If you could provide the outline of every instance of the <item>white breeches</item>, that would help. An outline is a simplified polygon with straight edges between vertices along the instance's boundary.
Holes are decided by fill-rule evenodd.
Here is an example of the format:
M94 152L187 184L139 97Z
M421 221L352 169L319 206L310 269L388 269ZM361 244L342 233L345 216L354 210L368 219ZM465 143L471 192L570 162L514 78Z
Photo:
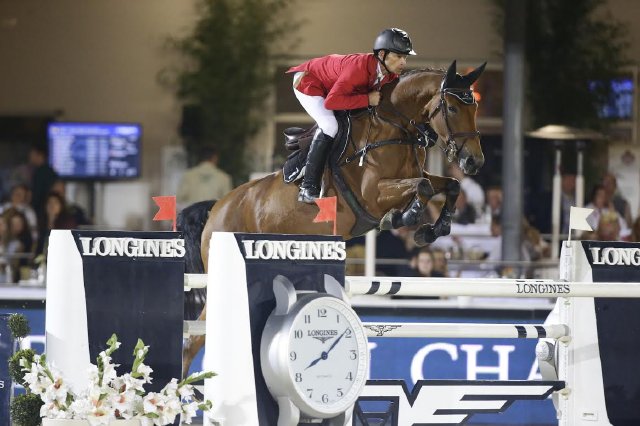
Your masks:
M331 137L335 137L338 131L338 124L333 111L325 108L324 103L325 99L321 96L310 96L303 93L294 88L293 90L296 97L302 106L307 112L316 122L324 134ZM296 73L294 76L294 82L296 81L301 73Z

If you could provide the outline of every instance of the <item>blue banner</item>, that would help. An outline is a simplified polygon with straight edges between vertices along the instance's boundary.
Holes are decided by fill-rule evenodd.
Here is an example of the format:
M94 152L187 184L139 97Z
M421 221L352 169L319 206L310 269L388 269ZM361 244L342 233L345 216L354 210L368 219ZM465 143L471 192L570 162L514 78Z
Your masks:
M370 338L369 343L371 358L370 379L403 379L410 391L418 380L427 379L492 380L541 380L535 356L536 339L436 338ZM474 414L468 424L497 425L557 425L556 414L551 399L543 401L516 401L506 412L499 414ZM527 323L540 323L541 321L512 320L504 318L470 318L435 316L385 316L364 314L360 318L365 322L408 322Z
M8 325L9 314L0 314L0 426L10 426L10 412L9 408L11 393L11 381L8 370L8 361L13 352L13 340Z

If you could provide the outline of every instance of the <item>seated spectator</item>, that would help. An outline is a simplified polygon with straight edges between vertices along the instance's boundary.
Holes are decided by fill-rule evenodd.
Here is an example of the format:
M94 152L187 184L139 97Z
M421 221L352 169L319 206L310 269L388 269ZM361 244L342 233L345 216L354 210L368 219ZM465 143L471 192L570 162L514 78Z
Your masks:
M77 226L82 225L91 225L92 221L88 217L83 208L79 205L75 203L68 200L66 194L66 186L64 180L59 179L54 182L51 191L56 193L60 195L65 201L66 209L70 216L72 216Z
M599 215L597 227L593 232L583 234L581 238L601 241L619 241L621 238L621 224L623 222L616 211L607 211Z
M611 201L608 199L605 188L601 185L596 185L592 191L591 200L585 207L595 210L587 217L588 224L593 228L596 235L600 224L600 220L602 216L616 211ZM619 222L619 238L626 239L630 237L631 231L626 224L626 222L620 215L616 214L616 217ZM583 234L582 238L587 238L589 237Z
M463 190L461 190L456 201L456 210L453 215L452 221L459 224L464 225L475 223L476 217L476 212L474 207L468 202L466 192Z
M440 272L434 270L434 258L431 249L428 247L417 248L413 250L413 254L409 261L409 265L403 273L398 276L411 277L444 277ZM437 299L440 297L434 296L399 296L393 295L391 299Z
M607 204L611 205L622 219L625 221L627 227L631 227L633 222L631 212L630 204L618 191L616 175L607 172L602 179L602 186L606 194Z
M493 186L488 188L486 192L486 203L483 209L480 221L484 223L491 223L493 216L501 213L503 200L503 193L502 188L497 186Z
M419 276L424 277L445 277L442 273L434 269L434 258L433 253L429 247L424 247L419 250L415 259L415 267Z
M414 232L405 226L391 231L384 231L378 234L376 242L376 259L380 259L404 261L410 258L411 251L415 246L413 239ZM406 271L406 264L380 264L379 261L376 267L376 275L387 276L402 276Z
M41 229L40 235L42 236L37 247L36 254L44 253L48 244L48 239L51 229L72 229L78 226L75 220L68 212L66 208L65 199L55 192L50 192L45 201L45 215L41 219L40 223Z
M439 273L444 277L448 277L449 275L448 267L447 258L445 251L441 249L432 248L433 259L433 269L435 273Z
M521 223L522 241L520 247L520 259L527 261L535 261L550 255L550 247L548 243L542 239L540 232L523 218ZM491 224L491 234L493 238L490 241L490 248L488 253L487 260L494 261L498 261L502 260L502 232L501 215L498 214L493 216ZM506 271L513 268L498 268L497 273L502 276L505 276ZM521 273L532 274L533 270L528 271L521 271Z
M7 256L24 255L32 254L33 246L33 241L27 220L23 213L15 209L11 209L5 212L4 218L6 221L8 232L8 236L5 248L5 252ZM19 258L9 259L9 263L11 266L12 276L10 278L11 282L18 282L20 275L20 268L31 266L31 259L24 256Z
M9 201L3 204L0 208L0 214L12 208L24 214L29 226L29 228L32 234L32 240L36 241L38 237L38 230L37 217L33 209L30 204L30 190L26 185L18 184L11 189L10 197Z

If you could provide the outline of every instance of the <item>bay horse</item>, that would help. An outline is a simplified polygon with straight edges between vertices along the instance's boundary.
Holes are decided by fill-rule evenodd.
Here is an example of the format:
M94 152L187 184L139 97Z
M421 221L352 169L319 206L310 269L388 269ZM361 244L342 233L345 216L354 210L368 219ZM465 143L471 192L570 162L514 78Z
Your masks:
M399 79L382 87L380 104L374 108L349 112L348 131L341 149L337 136L330 156L328 170L324 171L322 195L326 197L337 196L337 234L347 240L374 228L389 229L404 226L418 226L415 236L416 243L424 245L450 232L451 217L460 188L459 182L454 178L432 175L424 170L427 144L438 144L450 162L456 160L465 174L476 174L485 162L475 121L477 106L470 87L481 74L486 63L463 76L456 73L456 60L446 71L427 69L408 72ZM200 259L186 260L194 273L207 266L211 234L215 231L255 233L300 234L332 234L332 224L311 222L318 212L318 206L297 202L298 186L284 183L282 170L241 185L217 202L200 203L184 210L179 221L186 241L187 257L200 250ZM421 223L428 200L438 193L444 193L446 198L439 217L434 224ZM205 336L191 336L185 344L182 366L186 371L204 342ZM205 320L204 308L198 319Z

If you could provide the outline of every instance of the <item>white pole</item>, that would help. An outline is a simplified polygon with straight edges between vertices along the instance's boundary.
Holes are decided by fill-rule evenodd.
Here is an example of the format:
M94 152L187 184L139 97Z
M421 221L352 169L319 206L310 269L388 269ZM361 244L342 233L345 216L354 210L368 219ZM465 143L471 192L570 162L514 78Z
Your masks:
M575 193L576 207L584 208L584 191L585 193L584 185L583 162L584 153L582 148L578 144L577 161L577 169ZM579 144L582 142L577 142Z
M376 257L376 242L377 232L375 229L366 233L365 240L365 276L371 276L375 275Z
M367 337L404 338L517 338L538 339L542 338L559 339L570 335L569 326L562 324L537 325L531 324L481 324L459 323L422 323L364 322L364 326L367 330Z
M552 199L552 234L551 259L557 259L559 255L559 236L560 232L561 200L561 177L560 173L561 163L561 150L559 145L556 145L555 156L555 169L553 178Z
M547 297L603 297L626 298L640 298L640 283L601 282L597 283L587 282L570 282L547 280L487 279L475 279L464 281L456 278L372 277L359 277L347 276L345 282L346 292L351 295L390 295L413 296L462 296L536 298Z

